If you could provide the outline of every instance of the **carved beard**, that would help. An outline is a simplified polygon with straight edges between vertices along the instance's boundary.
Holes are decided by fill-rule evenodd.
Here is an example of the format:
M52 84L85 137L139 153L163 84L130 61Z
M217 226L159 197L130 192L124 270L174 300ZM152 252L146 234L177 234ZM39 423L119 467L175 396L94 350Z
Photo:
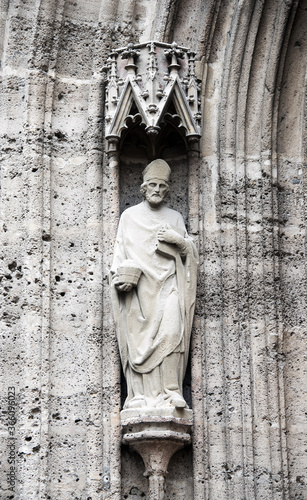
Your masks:
M159 205L163 201L164 197L157 193L153 193L149 195L146 191L146 196L145 194L146 199L150 205Z

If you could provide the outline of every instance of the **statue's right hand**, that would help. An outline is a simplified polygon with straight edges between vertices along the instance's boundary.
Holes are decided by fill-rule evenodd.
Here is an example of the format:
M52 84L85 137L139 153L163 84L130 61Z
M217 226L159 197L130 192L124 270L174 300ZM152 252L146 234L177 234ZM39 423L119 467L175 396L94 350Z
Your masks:
M133 288L133 284L129 283L119 283L115 278L114 282L113 282L118 291L123 292L129 292Z
M131 290L133 287L134 286L130 283L123 283L125 284L121 284L117 285L117 289L120 291L122 291L126 292L131 291Z

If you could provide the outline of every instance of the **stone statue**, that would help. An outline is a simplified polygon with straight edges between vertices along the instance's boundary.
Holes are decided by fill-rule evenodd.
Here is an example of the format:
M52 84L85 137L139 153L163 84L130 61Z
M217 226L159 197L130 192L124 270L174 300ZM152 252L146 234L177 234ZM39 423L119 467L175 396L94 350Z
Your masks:
M187 363L196 292L197 260L197 252L192 239L188 236L181 214L165 206L164 199L169 190L170 168L164 160L158 159L150 163L144 170L141 192L144 197L143 202L124 211L120 219L114 252L114 259L111 271L112 304L123 368L127 383L128 393L124 408L161 407L187 408L182 392L182 385Z

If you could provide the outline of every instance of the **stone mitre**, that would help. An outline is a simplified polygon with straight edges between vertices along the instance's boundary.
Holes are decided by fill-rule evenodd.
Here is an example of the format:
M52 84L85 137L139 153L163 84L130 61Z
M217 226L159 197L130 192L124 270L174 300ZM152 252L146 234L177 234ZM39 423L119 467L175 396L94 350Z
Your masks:
M165 181L167 183L169 183L171 172L171 170L167 162L161 159L156 159L147 165L143 172L143 180L144 182L148 181L152 179L157 179Z

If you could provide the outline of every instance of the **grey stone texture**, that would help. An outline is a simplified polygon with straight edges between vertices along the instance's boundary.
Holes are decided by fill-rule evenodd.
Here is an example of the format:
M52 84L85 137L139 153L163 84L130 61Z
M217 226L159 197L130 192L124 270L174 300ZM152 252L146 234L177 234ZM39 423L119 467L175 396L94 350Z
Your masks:
M1 462L0 499L110 500L147 498L141 458L120 447L120 366L107 282L119 214L118 175L115 163L104 155L104 66L111 49L152 39L181 44L195 50L197 75L202 81L202 135L199 161L187 199L181 203L193 214L188 232L196 237L201 260L191 350L191 392L194 421L191 447L178 452L170 461L166 499L307 500L307 466L306 287L305 255L307 122L306 89L307 43L307 0L120 0L2 0L0 4L1 95L1 367Z

